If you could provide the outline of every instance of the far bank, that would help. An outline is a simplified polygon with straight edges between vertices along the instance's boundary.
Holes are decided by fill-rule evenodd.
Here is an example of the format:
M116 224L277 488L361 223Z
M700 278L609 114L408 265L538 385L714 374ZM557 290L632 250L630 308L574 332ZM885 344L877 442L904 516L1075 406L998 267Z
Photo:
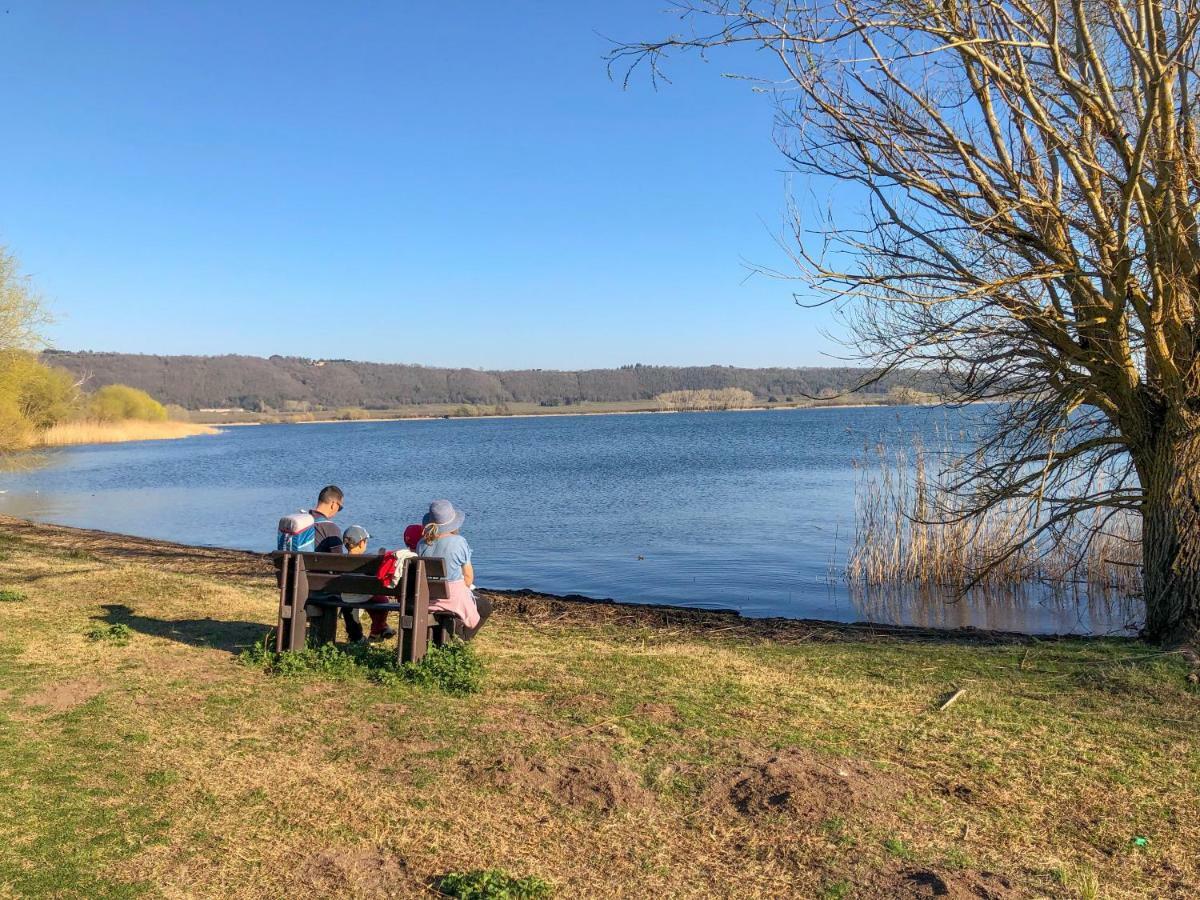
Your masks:
M775 402L720 409L664 409L652 401L640 402L586 402L550 407L532 403L513 403L498 405L433 404L374 410L359 409L336 411L327 410L285 414L252 413L245 410L196 410L188 413L189 421L212 425L301 424L326 424L342 422L381 421L401 421L415 419L525 418L600 415L659 414L690 412L750 412L938 405L936 401L916 403L898 403L886 400L856 399L852 400L832 399L800 403Z

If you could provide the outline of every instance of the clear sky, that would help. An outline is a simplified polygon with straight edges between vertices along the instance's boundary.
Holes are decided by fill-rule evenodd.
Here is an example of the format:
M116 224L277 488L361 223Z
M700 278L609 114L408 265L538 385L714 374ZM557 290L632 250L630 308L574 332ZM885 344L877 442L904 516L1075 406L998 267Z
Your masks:
M787 200L785 165L771 141L771 101L742 83L720 77L732 60L675 63L672 84L655 89L641 77L625 92L605 74L606 36L634 40L681 29L660 0L465 2L188 2L5 0L0 4L0 82L5 108L5 135L0 156L0 241L17 254L58 317L48 336L60 348L159 353L294 355L491 368L609 366L627 364L829 365L839 348L818 335L831 317L794 306L795 283L748 275L745 262L786 266L777 244Z

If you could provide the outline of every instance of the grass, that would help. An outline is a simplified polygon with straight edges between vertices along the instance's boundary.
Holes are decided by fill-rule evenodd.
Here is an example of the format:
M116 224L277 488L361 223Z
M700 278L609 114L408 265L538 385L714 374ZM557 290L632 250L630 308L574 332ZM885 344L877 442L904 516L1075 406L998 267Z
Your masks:
M39 447L56 447L76 445L114 443L149 440L175 439L192 436L216 434L218 430L208 425L174 421L159 421L155 422L129 420L114 423L87 421L60 423L40 433L36 442Z
M842 880L838 880L822 886L818 895L819 900L850 900L854 895L853 887L848 881Z
M22 602L26 599L26 595L21 592L12 590L5 589L0 591L0 602L13 603L17 603Z
M416 684L435 687L450 695L463 696L479 692L483 677L483 663L470 645L457 641L444 647L432 647L419 663L398 663L393 645L373 644L327 645L277 653L268 649L269 639L263 642L242 652L240 658L243 663L269 673L285 677L312 676L337 680L360 678L384 685Z
M911 861L916 858L914 853L905 843L902 839L896 838L889 838L884 841L884 849L891 855L899 859L906 861Z
M105 626L96 626L89 629L84 633L87 639L94 642L106 642L121 646L127 644L132 636L132 630L128 625L121 623L115 623Z
M553 887L556 896L903 897L906 873L930 871L962 895L990 872L1009 881L1014 896L1131 898L1200 895L1200 746L1200 698L1183 657L1124 640L1032 642L1023 645L824 637L787 643L669 625L640 628L626 615L584 623L577 615L519 613L516 601L500 598L495 618L470 647L487 669L474 692L446 692L433 679L384 678L386 650L336 650L282 662L255 648L269 629L276 601L271 577L209 573L175 557L135 553L48 529L21 542L1 537L0 580L26 598L0 607L0 896L427 896L434 883L472 897ZM812 802L749 815L730 804L730 787L749 777ZM774 782L766 761L787 752L815 761L808 781ZM952 685L968 689L954 707L938 711ZM853 773L850 794L837 793L842 769Z
M497 868L458 873L450 873L435 880L434 887L442 894L462 900L548 900L553 894L551 884L536 876L514 877Z

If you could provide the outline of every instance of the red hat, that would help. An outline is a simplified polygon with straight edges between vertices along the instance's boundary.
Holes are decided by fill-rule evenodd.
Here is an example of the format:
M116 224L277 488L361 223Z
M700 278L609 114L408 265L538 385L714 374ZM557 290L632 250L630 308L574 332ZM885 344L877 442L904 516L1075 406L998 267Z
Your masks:
M415 552L417 548L418 543L422 538L424 529L422 525L414 524L406 527L403 533L403 540L405 545L411 550Z

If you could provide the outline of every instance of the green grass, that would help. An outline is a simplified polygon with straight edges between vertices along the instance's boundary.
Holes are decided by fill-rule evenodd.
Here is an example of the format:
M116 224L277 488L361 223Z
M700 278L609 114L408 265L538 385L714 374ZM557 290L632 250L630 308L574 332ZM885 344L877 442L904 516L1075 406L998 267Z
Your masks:
M884 849L892 856L905 861L911 861L915 859L915 853L902 839L890 837L883 842Z
M435 880L434 886L442 894L462 900L545 900L553 895L551 884L536 876L514 877L499 869L449 873Z
M151 798L132 790L119 771L119 749L106 739L108 735L102 716L77 716L60 726L34 733L18 724L0 703L0 838L5 846L0 851L0 884L19 897L126 898L147 894L149 885L114 874L110 867L129 857L132 848L149 845L158 838L167 815L163 798ZM22 672L8 659L0 658L0 685L21 680Z
M392 686L411 684L433 687L455 696L463 696L479 692L483 676L483 664L471 646L460 641L455 641L443 647L430 647L425 657L418 663L398 663L394 647L375 644L323 645L302 650L277 653L269 649L265 638L263 643L244 650L240 658L244 664L281 677L315 676L335 680L363 678L382 685Z
M0 591L0 602L14 603L23 602L27 599L25 594L18 591L5 589Z
M325 647L283 656L244 646L269 627L277 600L271 578L244 581L179 570L175 559L66 566L40 552L15 544L0 565L0 581L22 586L23 601L0 605L0 896L286 896L302 878L319 894L420 896L451 869L459 891L555 891L559 896L849 897L900 892L895 873L929 869L966 897L982 871L1002 873L1020 896L1133 898L1200 894L1200 746L1200 696L1184 658L1124 640L996 644L855 639L782 642L625 624L548 616L528 620L506 601L473 643L433 652L420 666L398 667L388 646ZM850 799L803 780L764 789L813 790L811 815L739 813L728 800L738 772L766 779L765 761L784 751L808 755L818 773L852 766L857 780ZM954 685L967 692L946 712L937 707Z
M818 895L819 900L847 900L854 896L852 884L846 880L837 880L839 881L829 882L822 886Z
M133 635L133 631L128 625L121 623L116 623L105 626L95 626L84 632L87 639L94 642L104 642L120 646L127 644Z

